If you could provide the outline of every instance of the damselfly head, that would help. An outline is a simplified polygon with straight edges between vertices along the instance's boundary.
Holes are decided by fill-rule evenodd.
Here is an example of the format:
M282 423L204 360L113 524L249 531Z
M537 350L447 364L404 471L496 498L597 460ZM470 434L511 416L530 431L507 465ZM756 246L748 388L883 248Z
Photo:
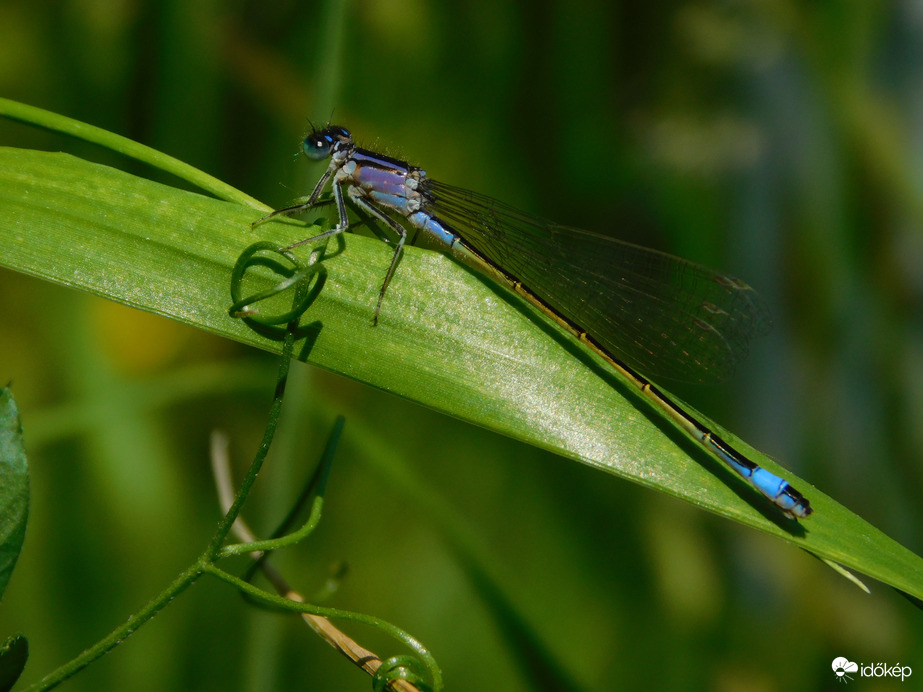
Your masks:
M345 127L330 125L319 131L312 131L305 139L303 143L303 151L308 158L319 161L332 155L339 145L352 143L351 133Z

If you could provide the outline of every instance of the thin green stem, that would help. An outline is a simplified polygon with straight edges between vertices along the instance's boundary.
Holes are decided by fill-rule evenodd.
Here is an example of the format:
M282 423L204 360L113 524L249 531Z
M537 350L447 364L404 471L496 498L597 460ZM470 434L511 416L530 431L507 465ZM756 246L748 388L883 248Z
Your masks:
M295 337L294 330L291 329L286 333L276 386L264 435L253 461L230 508L221 521L205 553L210 562L218 559L221 553L221 548L241 510L260 471L271 446L279 420Z
M339 418L331 436L331 442L325 450L319 470L316 484L312 483L315 487L315 494L308 519L298 530L286 535L275 538L245 543L227 545L218 553L221 558L247 553L258 552L268 552L295 544L307 537L316 528L320 521L322 513L327 482L337 441L344 422Z
M231 544L223 547L218 555L219 559L252 552L265 552L277 550L298 543L310 534L316 527L320 521L323 504L323 498L319 496L314 499L309 518L301 528L294 532L278 538L261 540L250 543Z
M193 565L179 575L168 587L122 625L82 653L27 689L31 691L52 689L115 647L127 638L138 628L150 620L175 597L187 588L205 572L212 572L211 563L218 558L220 549L252 488L270 447L278 422L294 341L294 333L291 329L286 336L277 381L276 389L264 437L233 504L220 523L212 540L206 550Z
M206 570L207 564L203 557L178 576L171 584L123 624L97 643L85 650L79 655L29 687L25 688L25 692L42 691L52 689L119 645L140 627L149 621L173 599L196 581Z
M171 174L223 200L234 202L262 211L268 211L269 207L222 181L182 161L125 137L85 123L33 106L4 98L0 98L0 115L15 121L63 134L98 145Z

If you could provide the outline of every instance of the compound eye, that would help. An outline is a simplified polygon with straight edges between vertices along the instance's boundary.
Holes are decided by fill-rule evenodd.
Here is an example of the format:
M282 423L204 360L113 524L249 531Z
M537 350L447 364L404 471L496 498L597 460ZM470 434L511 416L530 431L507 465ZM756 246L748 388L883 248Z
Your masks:
M322 132L308 134L303 143L303 150L306 156L313 160L318 161L328 157L331 155L334 142L333 138L329 134Z

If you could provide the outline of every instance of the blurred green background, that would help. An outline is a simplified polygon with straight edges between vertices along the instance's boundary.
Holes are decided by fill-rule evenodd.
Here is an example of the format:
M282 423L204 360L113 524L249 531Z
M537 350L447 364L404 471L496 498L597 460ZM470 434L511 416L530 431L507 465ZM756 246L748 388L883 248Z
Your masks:
M438 179L479 190L546 217L678 254L746 278L772 305L776 325L729 383L712 387L669 387L700 410L795 471L917 553L923 552L923 312L923 11L916 3L668 2L463 1L219 2L212 0L5 0L0 6L0 94L108 128L180 158L277 207L308 192L323 168L293 156L311 120L347 125L360 143L423 166ZM504 634L504 619L489 605L442 533L443 514L487 556L500 587L556 661L582 689L816 690L834 687L831 659L908 664L923 676L923 625L915 607L879 584L867 595L805 553L687 505L319 370L298 365L282 443L244 515L263 530L283 515L339 412L348 419L331 479L324 523L314 538L277 559L292 583L310 596L340 559L351 569L330 605L377 614L412 632L435 652L451 689L535 690ZM0 380L13 379L30 453L33 499L26 546L0 612L0 636L23 630L32 644L25 680L34 681L106 633L155 594L206 545L218 516L208 464L208 433L216 427L229 432L235 464L241 469L258 442L273 384L273 358L171 322L0 270ZM368 689L369 681L295 619L254 611L225 586L205 578L124 645L66 684L68 690L207 690ZM145 175L151 171L84 144L0 120L0 144L69 152ZM403 652L376 633L344 624L359 641L385 656ZM405 492L407 482L426 484L422 497Z

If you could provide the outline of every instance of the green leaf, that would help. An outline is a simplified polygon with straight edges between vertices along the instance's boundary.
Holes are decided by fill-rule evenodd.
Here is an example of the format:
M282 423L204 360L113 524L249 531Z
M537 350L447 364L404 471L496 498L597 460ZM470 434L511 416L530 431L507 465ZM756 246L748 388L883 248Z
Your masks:
M9 692L21 676L28 658L28 641L23 635L17 634L6 641L0 649L0 692Z
M21 426L17 407L9 387L0 388L0 601L9 581L21 550L27 522L29 501L29 485L26 454L23 445Z
M923 560L812 487L715 425L717 432L758 463L788 479L809 498L816 513L801 524L784 519L778 510L655 413L638 392L620 382L599 362L515 298L440 254L409 247L389 288L377 328L372 325L373 306L392 251L378 241L350 234L331 244L325 262L326 284L301 322L312 326L299 351L302 359L433 408L659 490L788 541L822 557L861 571L918 597L923 597ZM230 271L241 250L259 239L285 245L318 232L290 220L249 227L262 211L172 188L65 155L5 149L0 150L0 243L3 265L190 324L277 353L280 346L228 316ZM253 280L253 291L269 287L275 281L268 276Z

